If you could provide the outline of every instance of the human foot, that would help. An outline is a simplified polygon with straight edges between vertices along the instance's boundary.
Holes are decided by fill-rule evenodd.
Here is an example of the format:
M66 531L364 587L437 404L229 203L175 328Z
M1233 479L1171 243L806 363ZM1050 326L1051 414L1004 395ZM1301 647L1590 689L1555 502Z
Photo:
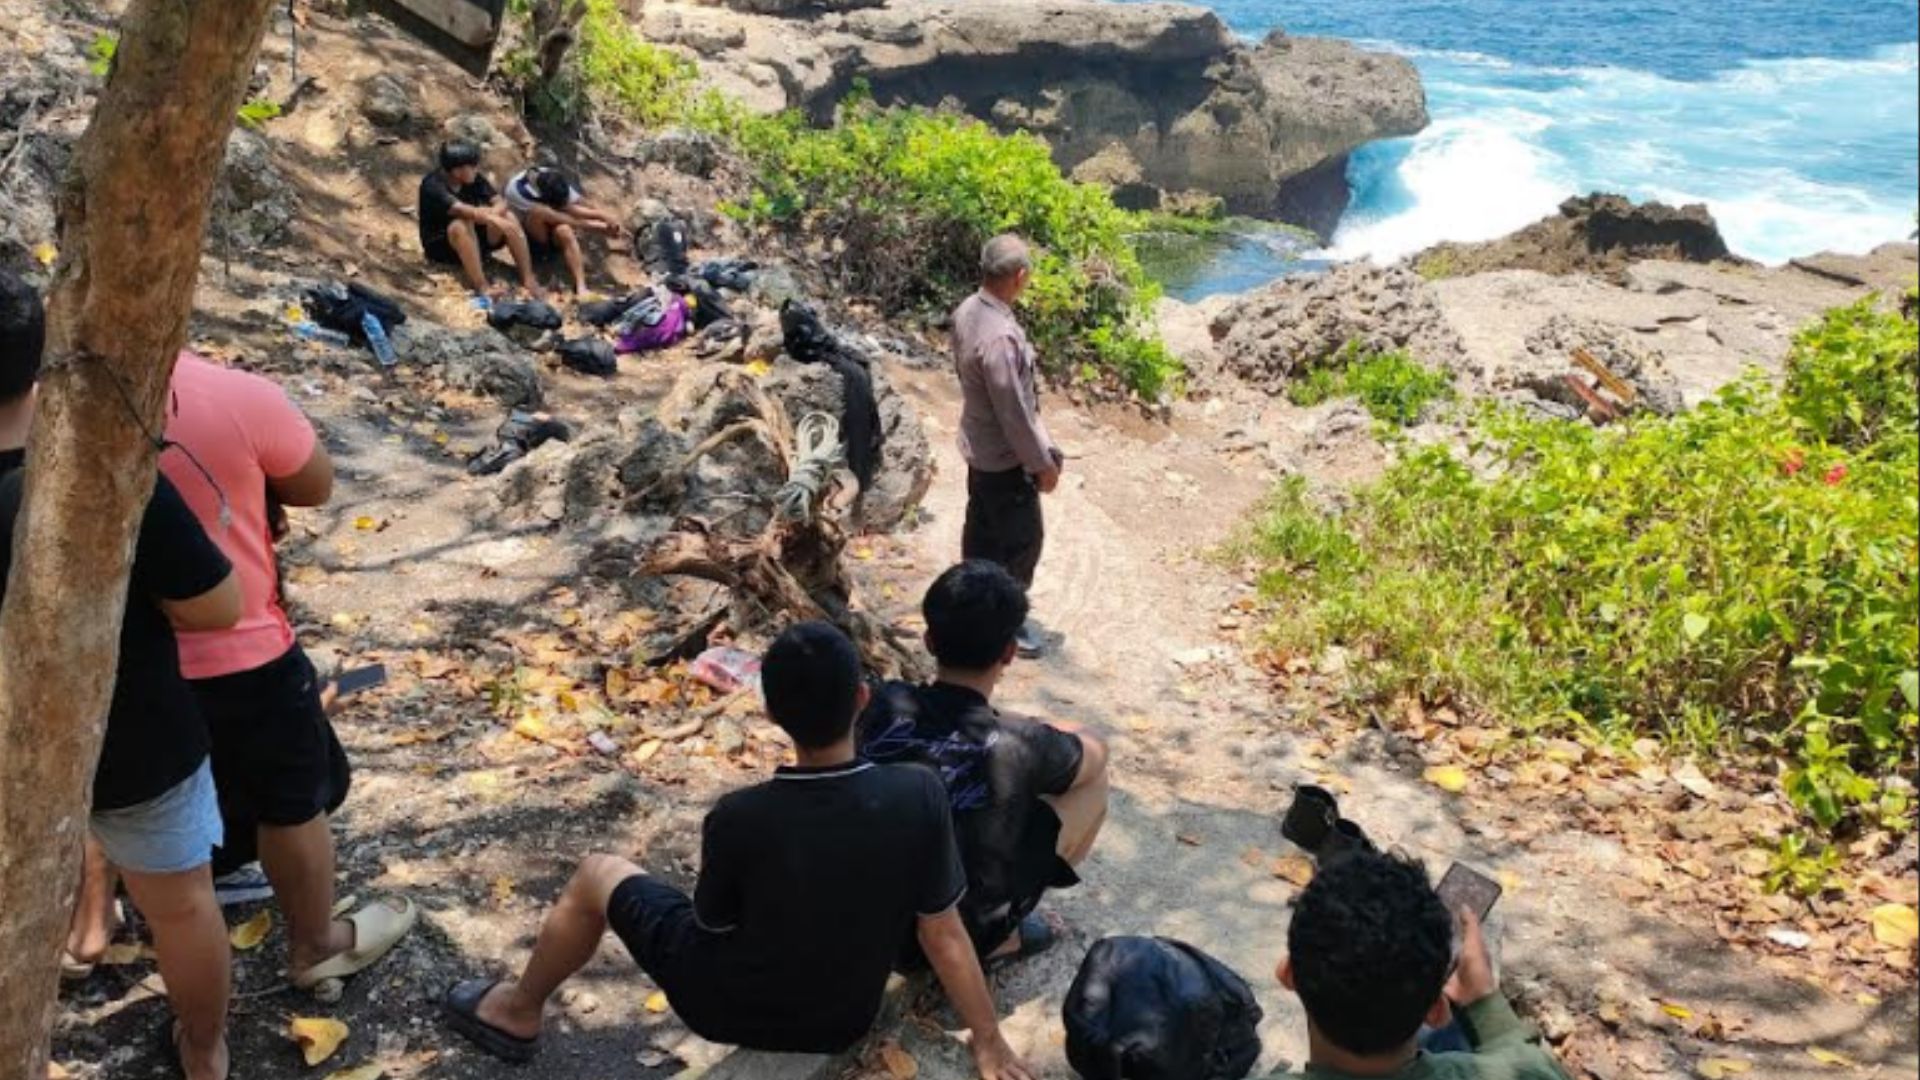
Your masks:
M511 995L517 991L509 989L496 994L503 984L481 980L468 980L451 986L442 1001L449 1026L485 1052L506 1061L520 1063L531 1061L537 1053L539 1019L536 1005L530 1034L518 1034L512 1025L518 1025L518 1031L527 1031L523 1017L513 1017ZM489 1010L487 1015L482 1014L483 1007Z

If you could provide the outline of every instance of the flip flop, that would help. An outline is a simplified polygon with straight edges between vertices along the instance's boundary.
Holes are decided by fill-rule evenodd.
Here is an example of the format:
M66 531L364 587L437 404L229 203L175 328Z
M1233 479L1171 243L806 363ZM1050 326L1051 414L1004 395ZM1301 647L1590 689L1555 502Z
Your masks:
M304 970L290 974L290 981L295 988L306 990L328 979L343 979L363 971L383 957L409 933L417 921L418 911L412 900L400 898L396 900L379 900L346 917L355 929L355 947Z
M1019 946L1015 951L989 958L984 965L988 971L996 970L1017 962L1037 956L1051 949L1057 942L1057 935L1047 919L1036 912L1030 913L1021 920L1018 930Z
M510 1034L482 1020L478 1014L479 1004L497 984L498 980L473 979L457 983L448 989L442 1003L450 1027L488 1054L511 1063L526 1063L532 1061L539 1049L539 1037L524 1038Z

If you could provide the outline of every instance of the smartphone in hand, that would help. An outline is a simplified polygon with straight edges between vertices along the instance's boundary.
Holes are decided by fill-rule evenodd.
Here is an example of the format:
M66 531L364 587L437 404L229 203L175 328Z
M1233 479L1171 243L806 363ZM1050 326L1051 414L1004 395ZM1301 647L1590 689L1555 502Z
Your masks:
M1448 910L1456 914L1462 910L1471 910L1483 923L1503 891L1498 882L1457 861L1447 870L1436 891Z
M342 672L334 679L336 697L344 698L380 685L386 681L387 673L383 664L374 664L368 666Z

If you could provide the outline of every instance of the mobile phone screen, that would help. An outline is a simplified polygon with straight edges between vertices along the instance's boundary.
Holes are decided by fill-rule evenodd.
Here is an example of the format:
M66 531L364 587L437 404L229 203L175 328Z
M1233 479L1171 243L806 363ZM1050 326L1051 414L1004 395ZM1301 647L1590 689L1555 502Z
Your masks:
M335 679L337 696L343 698L379 685L386 681L387 673L384 665L376 664L340 673Z
M1471 910L1483 922L1503 892L1498 882L1456 861L1447 871L1437 889L1438 895L1449 911Z

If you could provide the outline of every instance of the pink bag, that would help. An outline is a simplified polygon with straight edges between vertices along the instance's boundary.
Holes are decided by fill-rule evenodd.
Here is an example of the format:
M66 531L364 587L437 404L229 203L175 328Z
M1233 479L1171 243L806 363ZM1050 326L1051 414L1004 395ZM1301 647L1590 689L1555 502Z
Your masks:
M616 351L621 354L651 351L668 347L687 335L691 328L691 318L685 298L667 290L657 290L655 298L660 310L636 321L622 331L616 340Z

